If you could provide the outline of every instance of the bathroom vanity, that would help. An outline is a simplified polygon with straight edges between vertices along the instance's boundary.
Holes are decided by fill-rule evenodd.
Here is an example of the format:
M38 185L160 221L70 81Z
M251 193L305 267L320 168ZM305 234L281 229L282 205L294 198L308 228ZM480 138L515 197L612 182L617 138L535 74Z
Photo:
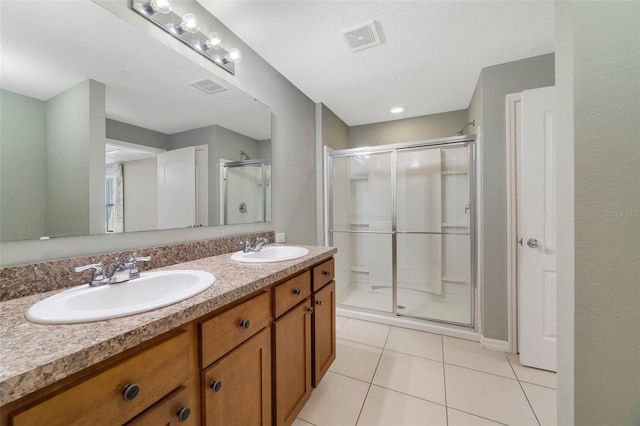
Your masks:
M1 414L0 423L10 425L136 424L235 425L291 425L335 358L335 316L334 247L308 247L310 254L299 259L274 263L243 264L234 261L226 254L174 265L162 269L200 269L216 275L216 283L203 293L171 306L128 317L82 324L42 325L28 322L23 315L29 306L51 294L38 294L0 303L2 319Z

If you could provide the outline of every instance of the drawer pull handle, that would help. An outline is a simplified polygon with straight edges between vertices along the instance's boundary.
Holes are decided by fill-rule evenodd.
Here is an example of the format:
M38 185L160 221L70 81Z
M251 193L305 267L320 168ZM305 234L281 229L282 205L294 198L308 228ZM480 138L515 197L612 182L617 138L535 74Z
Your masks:
M294 288L293 290L293 294L296 295L300 295L301 293L301 289L297 288Z
M317 300L316 303L316 305L320 306L321 304L322 306L322 301L321 300Z
M314 310L315 309L311 306L310 306L306 308L306 312L310 314L313 314Z
M210 387L212 391L216 392L216 393L220 391L222 387L222 382L220 381L212 380L209 387Z
M179 422L183 422L187 420L189 418L191 411L188 407L183 407L181 406L177 411L176 416L178 417L179 421Z
M128 384L123 387L122 392L123 397L125 401L131 401L135 399L138 395L140 391L140 387L139 385L134 383L135 384Z
M250 326L250 321L248 320L241 320L240 323L241 328L246 329L248 329Z
M329 276L331 274L330 271L324 270L323 270L322 274L325 276Z

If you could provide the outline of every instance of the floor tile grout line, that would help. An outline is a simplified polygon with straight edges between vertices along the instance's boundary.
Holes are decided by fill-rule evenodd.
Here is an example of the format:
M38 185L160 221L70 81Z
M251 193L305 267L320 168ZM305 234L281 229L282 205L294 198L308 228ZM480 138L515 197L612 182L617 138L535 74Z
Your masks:
M443 359L442 366L443 378L443 382L445 405L445 416L447 426L449 424L448 411L447 389L446 376L446 372L444 360L445 360L444 345L444 338L441 338L441 343L442 361Z
M549 389L556 390L557 392L557 386L553 387L541 384L538 382L534 382L529 380L521 379L518 375L514 366L514 364L511 360L508 353L505 352L506 357L518 381L542 387ZM547 370L542 370L524 366L520 364L520 366L526 369L530 369L538 371L542 371L546 373L553 374L558 374ZM518 354L513 354L516 355Z
M363 411L367 401L371 388L373 385L373 381L378 368L381 361L382 355L384 351L384 345L381 351L373 373L364 399L354 426L357 426L358 423ZM385 339L385 346L389 337L391 330L390 328Z
M499 424L503 425L508 426L508 424L501 422L497 420L476 414L457 408L451 407L447 407L447 409L449 409L464 413L472 416L480 418Z
M443 361L438 359L435 359L411 353L405 352L398 350L386 348L382 348L387 351L401 354L408 355L427 360L437 362L443 363Z
M334 374L361 382L367 384L372 384L372 381L368 381L353 377L346 374L337 372L335 371L330 370L328 371Z
M541 423L531 402L519 379L517 381L520 388L528 404L529 405L534 416L539 425L541 425ZM518 377L513 366L506 353L504 355L509 365L513 371L516 378Z
M356 421L353 426L357 426L358 423L364 409L364 407L367 401L372 385L373 384L369 383L366 394L365 393L365 398L364 398L357 417L356 420Z
M517 381L518 381L517 376L515 378L504 376L481 370L457 364L450 363L448 362L444 362L445 365L449 365L460 368L464 368L464 369L473 371L493 376L510 380Z
M336 340L341 340L345 341L362 345L379 349L383 349L385 348L381 347L353 340L344 338L338 338L337 336Z
M404 392L400 391L396 389L390 388L379 384L371 383L371 386L375 386L385 390L391 391L399 394L420 400L426 402L437 405L443 407L446 409L448 407L444 404L421 397Z

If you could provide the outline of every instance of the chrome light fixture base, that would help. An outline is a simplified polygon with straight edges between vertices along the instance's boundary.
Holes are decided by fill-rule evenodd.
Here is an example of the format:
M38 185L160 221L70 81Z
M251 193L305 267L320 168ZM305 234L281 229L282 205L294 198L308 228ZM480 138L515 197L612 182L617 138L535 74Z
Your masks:
M233 49L225 50L220 44L210 49L208 46L207 41L209 37L198 28L194 31L185 30L182 17L174 11L156 13L157 11L152 8L149 0L131 0L131 9L150 21L162 29L187 45L192 49L234 76L236 63L232 60L236 55L237 49Z

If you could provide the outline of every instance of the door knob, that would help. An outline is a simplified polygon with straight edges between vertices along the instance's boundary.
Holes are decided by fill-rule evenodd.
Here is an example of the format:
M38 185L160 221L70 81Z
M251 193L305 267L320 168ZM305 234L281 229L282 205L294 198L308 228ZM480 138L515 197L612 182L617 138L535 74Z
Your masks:
M531 238L527 240L527 243L528 247L533 248L541 247L542 246L540 242L538 240L534 238Z

